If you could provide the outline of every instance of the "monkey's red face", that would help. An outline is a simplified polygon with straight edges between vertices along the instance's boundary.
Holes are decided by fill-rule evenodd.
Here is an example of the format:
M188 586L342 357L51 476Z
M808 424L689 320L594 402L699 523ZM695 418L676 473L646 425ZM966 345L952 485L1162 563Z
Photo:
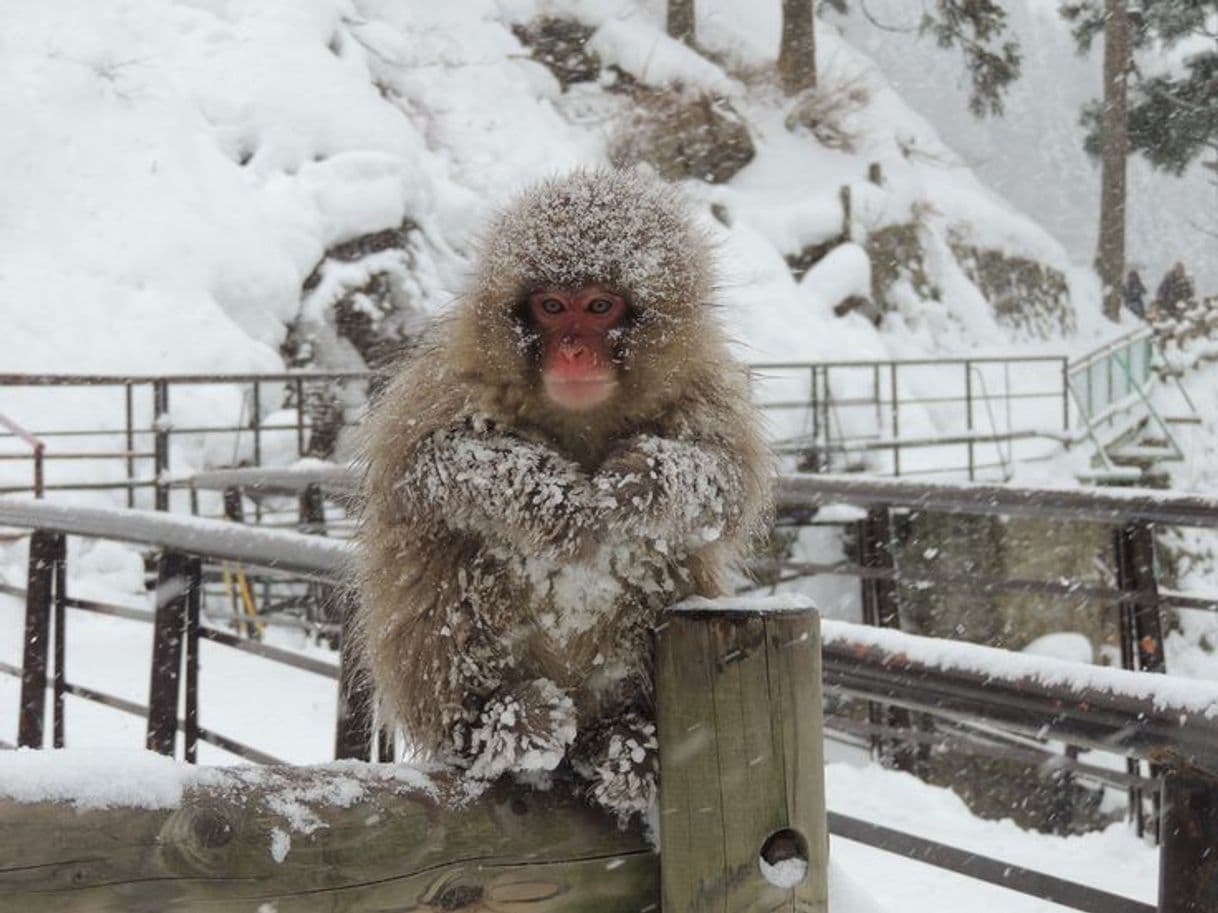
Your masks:
M540 290L529 296L527 305L530 318L540 337L540 369L546 397L555 405L571 412L587 412L609 401L615 393L618 383L618 369L613 356L613 331L621 327L629 309L624 298L602 287L594 285L575 290L549 288Z

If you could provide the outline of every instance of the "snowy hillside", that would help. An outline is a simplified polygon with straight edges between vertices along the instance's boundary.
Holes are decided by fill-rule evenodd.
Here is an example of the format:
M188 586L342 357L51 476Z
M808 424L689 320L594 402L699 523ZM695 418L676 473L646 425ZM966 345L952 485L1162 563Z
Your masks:
M1035 260L1074 278L1065 250L1035 223L985 188L888 86L874 65L824 27L819 36L822 83L856 92L839 123L851 136L849 152L824 147L809 132L784 127L789 107L766 74L776 51L778 5L725 0L700 5L700 34L718 65L664 35L660 4L613 0L411 2L326 0L56 3L15 0L5 5L0 43L0 113L7 127L0 145L0 297L10 315L0 354L8 371L229 371L277 369L290 322L325 318L326 296L310 295L302 316L302 285L329 248L371 232L412 225L408 296L421 312L441 308L461 286L471 238L490 208L528 180L579 164L600 163L632 104L629 96L605 90L619 69L638 83L716 92L744 119L757 156L727 184L688 182L690 193L719 208L730 228L712 220L722 244L727 315L750 360L866 357L1007 348L1017 335L1002 329L949 252L949 238ZM834 304L869 285L867 257L847 248L796 283L783 258L840 230L839 187L855 183L854 236L888 224L917 222L938 301L914 287L901 292L879 331L862 315L832 316ZM574 17L588 28L602 68L597 81L563 87L512 32L541 13ZM1089 285L1073 284L1083 329L1092 309ZM883 168L884 189L864 184L871 161ZM325 360L350 363L352 352L339 346Z

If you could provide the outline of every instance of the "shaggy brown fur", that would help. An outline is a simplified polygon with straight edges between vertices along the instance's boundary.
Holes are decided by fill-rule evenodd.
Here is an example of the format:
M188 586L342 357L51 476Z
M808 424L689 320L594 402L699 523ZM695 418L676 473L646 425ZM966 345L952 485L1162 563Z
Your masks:
M770 461L748 393L746 371L731 359L710 302L713 285L711 248L673 190L628 172L581 172L534 187L494 220L483 243L476 279L451 316L438 324L380 395L366 422L357 637L386 718L401 725L414 749L457 763L486 779L509 769L551 769L569 752L602 802L620 810L640 809L652 796L654 739L650 708L651 628L662 608L690 595L721 596L731 567L762 523L768 504ZM621 389L609 403L588 414L567 413L549 404L541 392L536 347L519 303L542 285L577 287L592 283L613 287L629 298L633 315L616 348Z

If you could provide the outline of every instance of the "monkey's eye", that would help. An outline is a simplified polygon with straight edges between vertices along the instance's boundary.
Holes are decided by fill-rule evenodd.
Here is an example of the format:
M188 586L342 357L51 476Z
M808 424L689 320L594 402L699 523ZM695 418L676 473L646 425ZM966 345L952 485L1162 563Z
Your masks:
M551 315L557 315L561 313L565 310L565 304L557 298L549 297L544 299L540 303L540 309L545 313Z
M613 302L606 298L596 298L588 304L586 309L588 313L595 315L603 315L607 314L612 310L614 306Z

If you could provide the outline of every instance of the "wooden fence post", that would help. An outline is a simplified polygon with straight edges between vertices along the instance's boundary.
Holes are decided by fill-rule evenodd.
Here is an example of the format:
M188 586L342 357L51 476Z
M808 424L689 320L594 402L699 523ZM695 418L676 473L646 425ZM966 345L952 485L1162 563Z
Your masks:
M165 550L160 556L157 584L146 738L146 748L172 757L175 753L183 646L191 581L187 569L188 559L180 553Z
M1158 913L1211 913L1218 908L1218 781L1211 778L1180 772L1168 772L1164 779L1160 839L1160 872Z
M44 739L47 675L51 644L51 621L56 569L62 546L62 537L53 532L38 529L32 533L29 546L28 573L18 740L19 747L42 748Z
M791 603L724 600L670 609L657 632L656 688L661 774L660 817L662 908L667 913L733 913L756 910L825 913L827 902L827 832L823 776L823 733L819 618L814 610Z

